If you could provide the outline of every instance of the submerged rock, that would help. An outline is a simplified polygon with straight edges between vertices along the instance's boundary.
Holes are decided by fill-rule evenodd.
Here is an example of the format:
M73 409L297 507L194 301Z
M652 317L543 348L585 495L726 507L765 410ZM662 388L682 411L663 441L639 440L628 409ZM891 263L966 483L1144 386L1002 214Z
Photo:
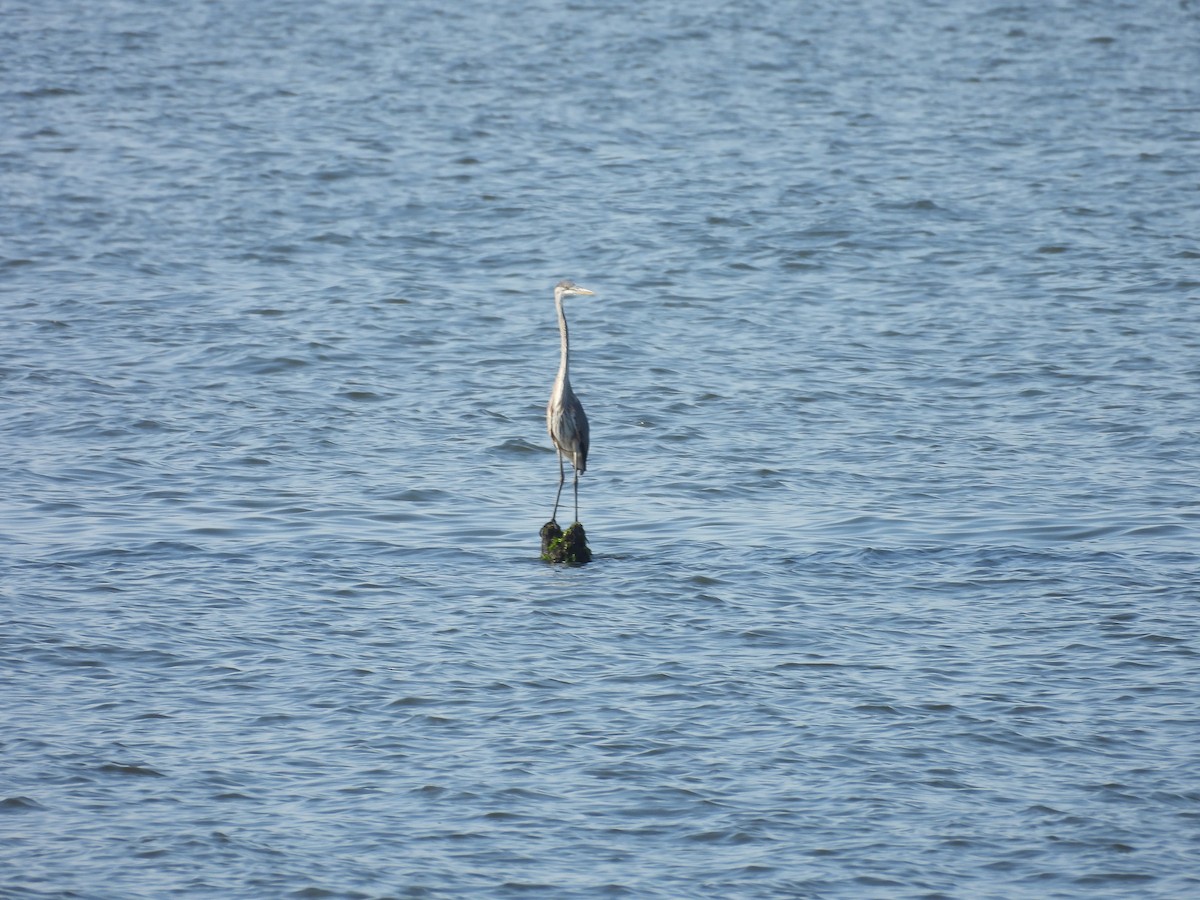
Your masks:
M586 535L582 524L577 522L570 526L564 534L557 522L552 520L544 525L540 531L542 552L541 557L544 561L572 565L582 565L591 561L592 554L586 542Z

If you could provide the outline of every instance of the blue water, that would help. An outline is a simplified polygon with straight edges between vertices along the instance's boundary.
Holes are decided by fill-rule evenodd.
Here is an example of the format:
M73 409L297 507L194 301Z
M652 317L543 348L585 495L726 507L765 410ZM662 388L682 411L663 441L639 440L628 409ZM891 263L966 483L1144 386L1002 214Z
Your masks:
M501 3L13 2L0 13L0 470L0 895L16 897L1191 897L1200 891L1200 14L1193 2L933 3ZM558 477L542 415L559 357L551 287L567 277L597 292L569 300L575 388L591 416L592 449L579 500L595 561L584 568L549 567L536 558Z

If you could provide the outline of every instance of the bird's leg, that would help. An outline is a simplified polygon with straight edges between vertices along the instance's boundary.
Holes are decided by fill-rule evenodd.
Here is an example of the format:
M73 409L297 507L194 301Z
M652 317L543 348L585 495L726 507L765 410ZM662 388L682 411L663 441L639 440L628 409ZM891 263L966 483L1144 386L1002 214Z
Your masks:
M550 522L556 522L556 516L558 507L565 478L565 471L561 451L559 451L558 456L560 464L560 479L553 512Z
M579 473L578 469L575 469L574 474L574 493L575 515L574 522L579 523L578 508L578 493Z

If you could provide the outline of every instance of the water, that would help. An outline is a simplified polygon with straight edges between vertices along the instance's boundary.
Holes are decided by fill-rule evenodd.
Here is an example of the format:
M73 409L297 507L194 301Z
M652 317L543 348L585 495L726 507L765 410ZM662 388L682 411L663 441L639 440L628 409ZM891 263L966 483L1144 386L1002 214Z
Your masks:
M1200 16L1190 2L728 4L139 3L7 3L0 25L2 504L0 895L56 897L884 897L1192 896L1200 887L1200 563L1197 446L1200 417ZM558 475L541 419L559 353L550 288L567 276L598 292L570 303L576 388L591 415L594 446L580 501L596 562L579 570L547 567L535 558Z

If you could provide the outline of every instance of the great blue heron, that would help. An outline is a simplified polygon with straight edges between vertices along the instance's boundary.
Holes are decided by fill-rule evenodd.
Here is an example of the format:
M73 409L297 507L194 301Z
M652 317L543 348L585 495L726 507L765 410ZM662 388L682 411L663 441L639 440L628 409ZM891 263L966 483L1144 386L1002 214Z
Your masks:
M547 429L557 452L560 465L560 480L551 521L555 521L565 477L564 455L570 459L574 469L575 521L578 521L578 489L579 475L585 472L589 445L589 424L582 405L572 389L569 380L569 347L568 328L563 306L564 297L578 295L594 295L592 291L564 279L555 288L554 295L561 338L561 356L560 365L547 408Z

